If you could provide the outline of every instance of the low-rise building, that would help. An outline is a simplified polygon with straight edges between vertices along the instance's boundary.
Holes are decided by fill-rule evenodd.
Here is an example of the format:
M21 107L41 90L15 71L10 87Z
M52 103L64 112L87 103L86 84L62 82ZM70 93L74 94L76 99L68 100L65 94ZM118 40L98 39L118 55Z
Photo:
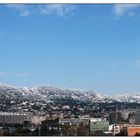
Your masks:
M119 134L121 129L120 126L116 124L113 124L109 126L109 132L113 132L114 135L118 134L118 132Z
M76 118L65 118L61 119L60 117L59 122L59 124L62 125L77 125L77 127L80 123L81 122L80 119Z
M1 125L10 124L23 124L25 120L26 121L30 121L31 119L31 113L26 113L12 112L0 112L0 123Z
M129 115L129 123L131 124L135 124L135 112L131 112Z
M133 126L129 126L127 129L128 136L134 136L138 133L140 133L140 125L131 125Z
M140 111L136 111L135 114L135 124L138 125L140 124Z
M127 111L122 111L121 114L122 121L127 121L129 117L129 113L131 112Z
M37 115L33 115L35 116L32 116L31 121L31 123L37 125L42 124L40 123L46 119L46 116Z
M0 127L0 136L3 136L4 135L4 131L3 127Z
M93 135L97 132L95 131L100 131L105 132L103 131L108 131L109 125L109 123L110 122L106 121L106 119L98 118L92 118L90 121L90 135Z

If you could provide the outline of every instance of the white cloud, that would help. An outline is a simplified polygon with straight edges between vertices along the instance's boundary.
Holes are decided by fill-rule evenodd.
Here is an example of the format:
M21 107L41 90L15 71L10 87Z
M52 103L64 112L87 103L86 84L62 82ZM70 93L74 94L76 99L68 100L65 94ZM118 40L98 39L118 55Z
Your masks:
M41 6L40 9L42 14L57 14L58 16L62 16L70 12L76 8L77 7L73 5L59 4L47 4L49 5Z
M3 77L7 77L9 75L7 73L1 72L0 73L0 77L2 78Z
M30 73L16 73L16 76L19 77L26 77L30 76Z
M29 10L28 10L26 5L22 4L10 4L5 6L7 6L7 7L18 10L19 11L21 16L26 16L30 14L31 14Z
M140 67L140 60L137 60L134 62L135 66Z
M134 68L135 67L136 68L140 68L140 59L136 60L127 60L115 62L111 65L115 68L118 67L126 66L133 67Z
M128 13L129 16L134 16L135 14L135 13L131 11L131 12Z
M114 12L116 16L121 16L125 14L125 13L134 9L138 7L140 5L134 4L116 4L114 7ZM131 11L131 13L132 13L132 12Z
M30 75L32 74L23 72L21 73L12 73L0 72L0 78L4 78L9 77L7 78L12 77L27 77L32 76Z
M33 7L32 5L33 9L30 8L29 10L29 5L21 4L8 4L10 5L5 5L9 8L11 8L19 11L21 16L27 16L33 14L55 14L59 16L62 16L70 12L76 8L76 6L75 5L59 4L52 4L40 5Z
M129 65L133 62L128 60L124 60L122 61L117 61L112 64L113 67L117 67Z

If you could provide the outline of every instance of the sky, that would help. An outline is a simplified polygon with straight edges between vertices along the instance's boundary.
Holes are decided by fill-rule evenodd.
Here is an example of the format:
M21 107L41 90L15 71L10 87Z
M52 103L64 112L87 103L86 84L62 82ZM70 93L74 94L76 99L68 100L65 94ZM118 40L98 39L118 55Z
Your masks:
M1 3L0 8L0 83L2 83L19 86L23 86L50 85L59 87L87 89L93 90L99 93L111 95L115 94L130 93L140 93L140 5L117 4L113 5L101 4L103 5L86 5L82 4L77 5L55 4L48 5L34 4L25 5L18 4L2 5Z

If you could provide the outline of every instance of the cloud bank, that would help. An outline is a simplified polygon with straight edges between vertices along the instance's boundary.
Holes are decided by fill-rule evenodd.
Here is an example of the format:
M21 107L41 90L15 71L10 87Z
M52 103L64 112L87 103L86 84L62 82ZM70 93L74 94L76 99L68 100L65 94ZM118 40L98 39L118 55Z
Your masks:
M22 4L8 4L10 5L5 5L8 7L16 10L19 11L21 16L26 16L31 14L32 13L28 11L30 10L28 10L26 5Z
M62 4L51 4L39 5L36 7L37 8L33 10L31 7L32 6L21 4L8 4L10 5L5 5L9 8L15 9L15 10L19 11L20 15L23 16L27 16L33 14L48 14L46 15L52 14L56 14L58 16L64 16L64 15L72 12L76 7L77 6L70 4L72 5Z
M140 7L140 5L134 4L116 4L114 7L114 12L116 16L123 16L126 12L130 12L131 14L132 16L132 13L133 15L132 10L138 7L139 5Z

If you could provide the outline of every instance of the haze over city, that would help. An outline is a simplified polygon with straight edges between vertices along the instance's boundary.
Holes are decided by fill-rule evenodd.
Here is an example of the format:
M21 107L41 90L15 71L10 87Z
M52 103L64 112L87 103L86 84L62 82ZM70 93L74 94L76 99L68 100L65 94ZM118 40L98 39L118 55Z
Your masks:
M139 46L140 42L139 34L140 36L140 5L103 5L53 5L4 5L0 4L0 43L0 82L2 83L19 86L51 85L61 87L89 89L105 94L130 93L139 93L140 89L139 85L140 81L140 58L139 54L140 50Z

